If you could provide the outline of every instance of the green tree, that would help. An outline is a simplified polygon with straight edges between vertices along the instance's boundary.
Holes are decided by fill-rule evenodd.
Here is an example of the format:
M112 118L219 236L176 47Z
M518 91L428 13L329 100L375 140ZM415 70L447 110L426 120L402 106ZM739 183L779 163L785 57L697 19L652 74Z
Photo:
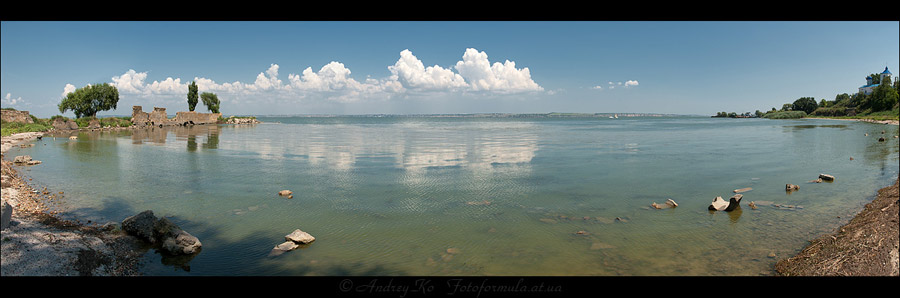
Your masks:
M781 110L782 111L791 111L793 109L793 105L789 103L785 103L787 104L784 104Z
M813 112L818 106L816 102L813 97L803 97L798 99L793 102L792 109L796 111L803 111L809 114Z
M100 111L104 111L116 108L117 103L119 99L119 95L116 87L105 83L99 83L85 86L67 94L58 105L59 110L62 114L69 110L73 111L77 118L88 116L94 117Z
M872 84L880 84L880 81L881 79L879 74L871 74L868 76L872 78Z
M203 92L200 96L203 103L211 113L219 113L219 105L220 103L218 98L216 94L207 92Z
M188 87L189 91L187 95L187 98L189 106L189 111L194 111L196 106L198 102L198 88L195 82L193 80L192 82Z
M874 89L870 101L870 106L873 112L879 111L890 110L898 101L898 94L897 90L891 87L890 77L885 77L885 83L878 86Z
M755 113L756 117L761 117L766 113L761 112L760 110L756 110Z

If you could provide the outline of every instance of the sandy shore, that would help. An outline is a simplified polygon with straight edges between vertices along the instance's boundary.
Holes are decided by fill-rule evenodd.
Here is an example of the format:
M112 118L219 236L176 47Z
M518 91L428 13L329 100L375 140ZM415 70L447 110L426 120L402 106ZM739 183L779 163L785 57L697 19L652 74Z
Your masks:
M31 132L16 134L2 138L2 188L0 198L12 207L12 214L9 227L0 231L0 275L5 276L128 276L139 275L138 266L140 255L137 250L138 244L133 237L127 236L119 229L117 224L99 225L60 220L48 209L61 197L59 193L52 194L45 190L35 190L16 172L15 167L26 167L22 165L14 165L4 157L8 149L21 144L28 144L44 134Z

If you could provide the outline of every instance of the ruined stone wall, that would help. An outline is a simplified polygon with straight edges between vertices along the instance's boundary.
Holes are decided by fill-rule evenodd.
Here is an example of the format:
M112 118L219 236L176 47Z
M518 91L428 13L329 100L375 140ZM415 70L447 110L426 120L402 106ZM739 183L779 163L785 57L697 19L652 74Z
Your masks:
M149 114L142 111L142 106L133 106L132 120L132 124L138 127L142 127L150 125L150 121Z
M32 123L33 123L33 119L30 116L28 111L3 110L0 110L0 118L2 118L2 121L7 122Z
M191 111L192 112L177 112L175 119L168 119L165 108L154 107L154 110L149 114L142 111L142 106L133 106L132 120L132 124L139 127L148 126L148 125L157 126L192 125L207 124L216 124L222 113L199 113Z
M149 119L152 125L167 125L169 120L167 117L166 110L165 108L154 107L154 109L149 115Z
M199 113L192 111L188 112L177 112L175 120L179 125L190 124L212 124L216 123L218 119L221 115L221 113Z

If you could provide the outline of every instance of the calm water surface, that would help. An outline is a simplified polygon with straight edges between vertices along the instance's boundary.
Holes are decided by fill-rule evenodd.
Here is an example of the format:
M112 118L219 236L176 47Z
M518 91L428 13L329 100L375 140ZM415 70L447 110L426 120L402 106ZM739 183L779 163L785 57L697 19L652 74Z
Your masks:
M548 119L300 117L260 117L264 124L236 126L201 126L114 132L78 132L78 139L45 137L33 147L11 149L10 156L28 154L44 163L20 171L36 184L53 192L63 191L68 216L95 222L119 221L149 208L158 216L166 216L203 241L203 251L192 258L175 258L147 251L145 275L733 275L771 275L774 263L797 252L811 240L845 223L875 196L877 189L891 184L898 173L898 126L845 121L817 120L718 119L697 117ZM316 236L314 244L273 258L268 253L296 228ZM753 187L745 193L741 208L729 213L706 211L715 196L730 197L734 189ZM834 183L807 183L824 172L838 177ZM648 207L654 202L662 204L671 197L680 207L658 210ZM293 200L275 195L282 188L294 191ZM784 184L799 184L798 192L785 193ZM756 211L747 206L750 200L761 203ZM800 205L794 208L776 208L773 204ZM885 129L888 142L876 141Z

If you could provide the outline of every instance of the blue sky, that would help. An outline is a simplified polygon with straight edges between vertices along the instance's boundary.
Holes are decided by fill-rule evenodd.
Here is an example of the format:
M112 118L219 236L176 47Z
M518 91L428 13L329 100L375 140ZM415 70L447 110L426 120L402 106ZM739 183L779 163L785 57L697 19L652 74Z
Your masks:
M117 109L99 115L129 115L132 105L167 108L170 114L186 109L187 84L197 80L201 92L215 92L222 101L221 110L225 115L420 113L459 113L632 112L711 115L719 111L749 112L777 107L801 97L833 99L837 93L854 93L869 73L881 73L886 65L895 75L900 69L900 22L865 21L811 22L742 22L682 21L660 22L631 21L617 22L494 21L490 22L385 22L266 22L246 21L224 22L81 22L5 21L0 24L0 93L3 107L13 107L45 118L60 113L56 107L65 92L94 83L115 83L121 94Z

